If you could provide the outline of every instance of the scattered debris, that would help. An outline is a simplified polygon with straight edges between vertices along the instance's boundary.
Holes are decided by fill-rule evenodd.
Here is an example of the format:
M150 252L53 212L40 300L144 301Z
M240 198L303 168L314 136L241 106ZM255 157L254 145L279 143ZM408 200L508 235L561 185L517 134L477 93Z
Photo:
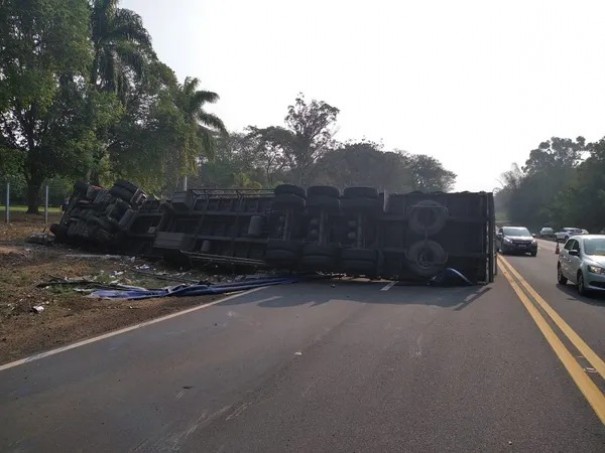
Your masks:
M135 290L145 290L145 288L129 285L120 284L115 281L108 283L99 282L91 279L81 278L73 279L54 277L49 281L37 284L37 287L48 288L52 286L73 285L83 286L85 288L77 288L73 291L83 292L87 289L93 288L98 289L112 289Z
M302 352L298 351L293 354L297 356L302 356Z
M44 232L41 233L39 232L31 234L27 239L27 242L30 243L38 244L47 246L48 245L52 244L54 242L55 238L54 236Z
M245 281L221 284L186 284L158 289L148 289L112 290L100 290L92 292L89 296L94 298L135 300L164 297L186 297L221 294L244 291L267 286L295 283L301 281L301 277L291 277L265 278Z
M32 310L33 312L38 314L44 311L45 307L41 305L36 306L32 307Z
M106 255L98 254L66 254L65 257L75 259L82 259L105 260L113 260L117 261L129 259L129 257L121 255L114 255L104 254ZM134 256L131 260L134 261Z
M143 270L134 270L134 273L145 276L160 280L170 281L183 283L202 284L207 284L210 282L197 280L182 277L178 274L163 274L141 271Z

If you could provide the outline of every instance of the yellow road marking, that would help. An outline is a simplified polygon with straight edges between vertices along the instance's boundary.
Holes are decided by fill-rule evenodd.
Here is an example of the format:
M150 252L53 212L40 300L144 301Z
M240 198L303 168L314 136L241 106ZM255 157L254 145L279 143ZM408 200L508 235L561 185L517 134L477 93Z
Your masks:
M605 396L587 374L575 359L571 353L557 336L545 319L512 277L506 266L502 266L501 271L527 310L541 332L575 383L595 412L602 424L605 424Z
M506 259L502 258L502 261L510 271L519 281L525 289L534 299L539 305L549 316L557 326L600 375L605 380L605 363L585 342L538 293L527 282L514 268Z

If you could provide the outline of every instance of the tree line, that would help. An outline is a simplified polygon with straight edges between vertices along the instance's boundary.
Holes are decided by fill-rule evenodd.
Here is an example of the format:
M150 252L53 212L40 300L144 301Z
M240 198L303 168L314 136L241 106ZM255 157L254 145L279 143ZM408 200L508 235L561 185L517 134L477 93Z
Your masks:
M334 138L339 110L323 101L307 101L301 93L288 108L283 125L262 128L251 126L218 139L213 159L204 159L200 164L198 174L191 180L196 187L231 187L254 188L271 187L284 182L303 186L318 185L331 185L340 188L355 186L371 186L388 192L427 191L446 191L452 188L456 175L443 167L439 161L429 156L412 154L399 150L385 150L381 144L365 139L356 141L338 142Z
M283 125L266 127L249 126L242 131L229 133L220 118L206 111L206 106L220 99L217 93L203 89L198 78L188 77L180 81L172 69L158 59L141 17L133 11L121 8L118 0L5 0L0 3L0 180L10 181L26 200L29 213L37 213L42 185L51 181L66 188L74 180L83 179L95 184L107 184L117 178L127 178L157 194L168 193L177 188L183 176L188 176L192 187L272 187L281 182L301 184L371 185L391 191L417 190L449 190L456 177L432 157L385 149L371 140L339 143L333 139L339 110L323 101L307 101L301 94L289 108Z
M502 188L495 194L496 208L512 223L525 225L535 230L545 226L556 228L575 226L597 233L605 228L605 138L589 144L582 136L575 139L554 137L539 144L537 148L531 151L528 158L523 166L513 165L511 169L502 175Z

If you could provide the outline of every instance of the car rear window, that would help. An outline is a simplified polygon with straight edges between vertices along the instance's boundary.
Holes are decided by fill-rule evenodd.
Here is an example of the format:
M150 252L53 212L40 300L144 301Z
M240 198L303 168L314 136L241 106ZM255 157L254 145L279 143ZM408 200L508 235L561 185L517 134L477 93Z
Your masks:
M503 230L504 235L511 236L531 236L531 235L527 228L523 227L504 227Z

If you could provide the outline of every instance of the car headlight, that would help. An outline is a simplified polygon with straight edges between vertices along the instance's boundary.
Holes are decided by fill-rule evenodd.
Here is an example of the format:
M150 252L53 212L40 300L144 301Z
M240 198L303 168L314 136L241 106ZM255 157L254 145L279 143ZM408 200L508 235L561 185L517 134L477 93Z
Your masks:
M503 240L505 243L511 244L512 242L512 240L508 238L505 237Z
M587 267L589 272L595 274L605 274L605 269L597 266L592 265L588 265Z
M533 239L531 243L532 245L536 245L537 244L537 240L535 239Z

